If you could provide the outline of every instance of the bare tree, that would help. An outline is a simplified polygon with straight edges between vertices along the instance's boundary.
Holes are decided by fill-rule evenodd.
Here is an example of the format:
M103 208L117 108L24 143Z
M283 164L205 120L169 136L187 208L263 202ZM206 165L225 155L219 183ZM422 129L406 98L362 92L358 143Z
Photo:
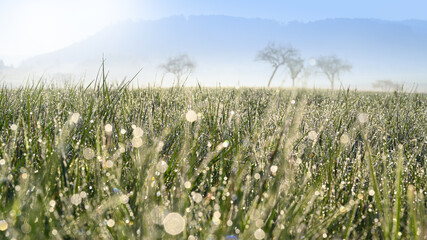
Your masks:
M185 54L183 54L168 59L168 61L164 64L160 64L160 68L164 70L165 73L170 73L174 75L176 79L178 85L179 85L182 79L182 77L186 75L188 77L191 73L195 67L195 63Z
M295 56L290 58L286 64L289 70L291 79L292 79L292 87L296 86L295 85L295 81L298 77L304 68L304 60L298 55L300 54L296 54Z
M400 85L399 84L387 79L388 80L378 80L374 83L372 84L373 88L375 88L379 89L383 91L397 91L400 87Z
M276 46L274 43L269 43L265 48L258 52L258 53L255 60L260 61L264 61L272 65L273 69L273 73L271 75L267 86L270 87L271 83L271 82L280 66L287 64L289 60L298 54L297 50L291 47Z
M341 59L333 55L331 56L323 56L318 58L316 62L317 62L317 67L325 74L329 81L330 81L332 90L334 89L334 84L335 80L337 80L341 81L340 78L340 73L346 71L350 71L352 67L351 65L347 64Z

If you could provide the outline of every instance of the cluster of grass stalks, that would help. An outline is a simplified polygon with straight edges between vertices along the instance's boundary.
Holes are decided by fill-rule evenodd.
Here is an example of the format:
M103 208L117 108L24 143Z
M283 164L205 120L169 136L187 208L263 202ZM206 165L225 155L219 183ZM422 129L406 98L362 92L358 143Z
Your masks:
M58 89L39 85L14 89L2 88L0 94L0 238L15 239L309 239L424 239L427 233L426 210L426 95L405 93L362 93L354 91L331 91L258 89L161 88L131 89L125 84L110 87L104 81L88 87L78 86Z

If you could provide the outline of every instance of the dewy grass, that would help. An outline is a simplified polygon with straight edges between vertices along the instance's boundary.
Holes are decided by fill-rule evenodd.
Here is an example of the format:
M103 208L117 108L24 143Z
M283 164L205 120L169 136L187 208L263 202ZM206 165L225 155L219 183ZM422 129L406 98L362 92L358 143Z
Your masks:
M368 93L352 91L278 90L274 89L222 89L173 87L167 88L130 89L128 81L113 87L107 84L107 74L101 69L99 79L88 86L71 86L56 88L41 84L14 89L1 88L0 93L0 238L11 239L227 239L421 239L426 235L425 202L426 166L426 95L411 93Z

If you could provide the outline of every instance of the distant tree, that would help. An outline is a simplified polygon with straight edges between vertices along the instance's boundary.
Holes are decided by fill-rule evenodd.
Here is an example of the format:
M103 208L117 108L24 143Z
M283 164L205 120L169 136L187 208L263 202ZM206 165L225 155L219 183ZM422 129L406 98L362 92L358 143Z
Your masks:
M304 68L304 61L299 55L299 54L294 55L296 56L291 57L288 61L286 65L288 67L292 81L292 87L296 86L295 85L295 81L298 77Z
M352 67L351 65L347 64L341 59L337 57L332 55L333 56L325 56L319 57L316 61L317 66L326 76L330 82L331 83L331 87L332 91L334 88L334 84L335 80L337 80L341 81L340 79L340 75L341 73L346 71L350 71Z
M168 59L168 60L165 64L161 64L159 67L163 69L165 73L170 73L174 75L176 79L178 85L181 83L182 77L186 75L188 77L191 73L195 67L195 63L185 54L181 55L179 55Z
M379 89L383 91L391 91L389 90L395 91L399 89L400 87L400 85L399 84L394 82L390 80L378 80L372 84L373 88Z
M279 68L280 67L286 64L293 58L298 55L298 51L295 49L291 47L276 46L274 43L269 43L265 48L259 51L257 55L255 60L258 61L263 61L269 63L273 67L273 71L268 82L268 87L270 87L272 79L274 78L274 76Z

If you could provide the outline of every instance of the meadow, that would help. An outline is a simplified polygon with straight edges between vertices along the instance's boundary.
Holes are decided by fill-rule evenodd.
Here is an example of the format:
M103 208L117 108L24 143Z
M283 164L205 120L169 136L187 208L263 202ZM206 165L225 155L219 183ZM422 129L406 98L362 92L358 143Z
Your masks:
M381 93L347 90L291 90L281 89L177 87L132 89L127 82L110 86L104 79L87 86L83 84L59 88L36 84L14 89L0 88L0 239L281 239L427 239L426 205L426 143L427 95L418 93L393 92Z

